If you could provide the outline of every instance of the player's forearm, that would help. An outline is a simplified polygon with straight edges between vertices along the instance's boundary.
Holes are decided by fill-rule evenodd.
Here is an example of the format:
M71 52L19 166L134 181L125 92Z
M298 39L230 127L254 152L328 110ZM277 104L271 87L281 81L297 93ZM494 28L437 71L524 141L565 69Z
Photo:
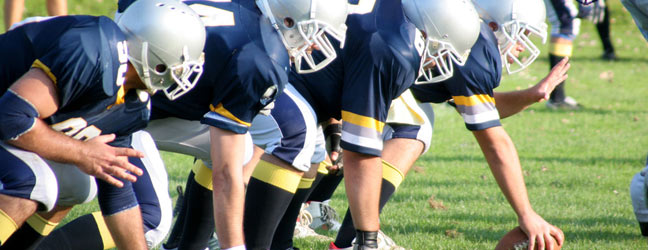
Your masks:
M532 94L530 89L521 90L508 92L495 92L494 96L496 103L496 107L500 116L502 119L516 114L524 110L539 100L536 96Z
M529 201L517 153L513 143L502 127L495 127L480 131L474 131L475 136L494 176L502 192L515 212L520 217L533 211Z
M213 188L214 218L220 246L222 248L228 248L244 244L243 229L243 217L245 193L243 179L239 173L238 176L221 172L213 171Z
M244 244L243 227L243 217L245 194L242 170L243 166L243 154L245 146L245 138L243 134L237 134L229 131L214 127L210 127L210 131L212 167L213 198L214 210L214 216L219 242L221 248L228 248Z
M82 158L84 147L83 142L72 138L50 128L46 123L39 119L38 118L33 128L28 132L22 135L15 140L8 140L7 143L25 150L33 152L46 159L58 162L74 164L78 163Z

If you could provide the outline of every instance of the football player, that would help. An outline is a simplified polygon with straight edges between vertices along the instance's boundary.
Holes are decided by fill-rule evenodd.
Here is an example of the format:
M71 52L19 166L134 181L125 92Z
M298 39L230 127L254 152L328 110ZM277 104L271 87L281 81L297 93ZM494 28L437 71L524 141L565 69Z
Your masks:
M539 53L526 37L530 34L535 34L543 38L544 14L540 18L537 9L523 9L515 15L498 15L486 13L494 7L483 1L476 1L476 7L486 22L482 24L479 38L473 47L465 65L456 67L455 77L440 82L413 86L414 93L419 100L427 102L442 102L449 99L459 99L463 102L458 109L466 121L467 128L474 131L476 136L491 127L499 127L499 115L503 118L521 111L533 103L548 99L552 89L566 77L565 73L569 66L565 59L544 79L534 86L525 90L510 92L493 92L493 88L498 86L503 62L506 68L518 71L529 65ZM395 171L391 178L384 178L382 187L380 205L383 206L407 173L416 159L429 143L424 140L431 137L421 137L422 133L413 133L418 125L413 118L423 116L418 112L409 112L405 110L415 110L416 104L409 101L403 103L411 108L409 108L397 113L388 125L395 124L385 135L387 140L383 155L384 159L392 158ZM335 242L331 245L330 249L347 248L353 239L350 216L348 211ZM408 15L417 17L414 6L410 1L403 1ZM521 51L533 49L528 61L519 61ZM510 11L513 9L500 7L515 3L510 2L490 2L501 6L495 11ZM512 25L517 25L522 28L513 31L509 34L493 32L497 31L511 30ZM496 169L501 166L493 164L494 173L503 177L506 172ZM502 16L514 16L514 19L492 19ZM492 153L484 151L490 163ZM476 102L481 96L487 102ZM536 1L532 7L536 8L540 4ZM421 18L409 18L415 22ZM481 139L480 144L490 140ZM424 76L419 81L430 78ZM477 118L487 118L480 122ZM491 29L486 25L492 22ZM419 28L423 23L417 23ZM498 146L508 146L505 143ZM494 105L495 98L498 105Z
M572 56L573 46L573 41L579 33L581 20L577 18L578 10L572 1L568 0L545 0L547 18L551 25L551 36L549 50L549 56L550 68L552 68L560 62L563 58ZM573 98L565 94L565 83L561 83L551 94L550 100L546 102L546 106L551 109L578 109L582 106Z
M457 68L453 77L440 83L425 85L417 85L412 88L415 97L421 102L444 102L450 99L464 119L467 129L472 131L503 193L518 216L518 221L522 229L529 237L531 250L536 246L540 249L553 245L549 242L555 238L561 246L564 238L560 229L548 223L532 209L528 199L519 161L514 145L499 121L501 117L506 117L516 113L533 103L548 98L546 90L565 80L569 65L566 59L561 60L548 76L533 88L522 92L495 94L493 90L499 85L503 68L510 72L519 71L527 67L539 55L539 51L529 37L536 36L544 41L546 34L544 2L537 0L530 1L516 0L498 1L488 0L472 0L483 21L478 42L473 46L467 64ZM544 92L533 92L534 89L545 90ZM525 50L527 56L521 57Z
M648 157L646 160L646 165L643 170L638 173L634 175L630 185L630 194L635 215L637 220L639 224L641 235L648 239L648 206L647 191L648 187L646 181L646 175L648 172Z
M337 56L328 37L343 42L345 33L346 5L343 0L329 1L286 1L260 0L255 2L234 0L230 1L185 1L189 6L201 15L207 29L205 73L192 91L172 102L153 95L152 106L152 121L147 128L160 149L194 156L198 159L188 180L186 196L182 222L175 226L172 235L177 232L183 236L177 244L165 244L166 248L203 249L216 226L221 248L243 248L242 214L244 193L241 170L244 160L244 153L251 150L252 143L247 132L253 117L260 112L269 112L274 100L282 91L287 81L291 58L299 72L309 72L321 69ZM142 206L145 221L170 221L171 206L162 204L161 209L154 206ZM58 238L64 238L79 232L99 231L96 227L83 229L82 220L68 227L63 227ZM134 190L140 201L140 194L149 193L153 187L140 187L136 185ZM120 1L119 11L128 10L131 1ZM316 58L310 56L311 49L319 50L325 56ZM133 159L136 166L150 164ZM85 220L96 224L93 217L86 215ZM47 238L46 243L54 243Z
M403 14L401 2L397 0L362 0L353 2L347 24L348 28L346 46L338 51L339 58L323 70L309 74L291 73L290 84L283 95L279 97L270 116L256 116L251 131L255 143L266 150L253 173L247 188L244 222L245 237L251 249L289 249L293 247L292 239L295 222L301 206L311 192L319 164L325 157L322 136L318 125L332 118L344 120L341 135L347 191L356 228L358 249L372 249L377 247L376 240L378 229L378 205L383 165L380 157L383 145L381 136L391 101L405 91L416 79L420 64L426 64L426 69L434 65L421 60L420 54L425 48L424 40L418 40L417 30ZM439 53L452 53L454 42L450 39L435 36L435 45L428 48ZM465 12L436 12L428 17L430 22L443 19L456 20ZM474 29L472 41L466 41L466 49L470 47L477 37L479 20L476 11L472 9ZM472 7L468 1L443 1L449 4ZM451 68L440 67L432 71L448 73ZM458 35L465 30L450 30L450 36ZM434 11L423 2L419 1L423 9ZM460 61L465 54L463 50L456 55ZM447 59L454 60L454 54Z
M73 16L46 18L33 22L27 22L0 36L0 94L0 121L3 125L0 129L0 157L3 161L0 179L0 242L5 249L20 249L33 242L21 237L31 232L46 235L69 209L53 210L54 204L63 205L82 193L75 193L76 187L84 190L95 185L84 173L97 177L101 208L111 232L120 240L116 246L126 249L146 249L137 203L129 190L131 185L144 171L127 162L126 157L143 157L142 151L128 149L133 132L145 127L149 116L149 93L178 87L191 88L190 77L198 77L202 67L200 58L204 44L204 27L197 14L175 1L159 0L144 0L132 11L124 14L127 19L116 23L104 16ZM25 220L25 233L7 240ZM135 17L148 17L152 22L134 21ZM115 223L122 218L128 218L132 223ZM179 37L172 41L158 38Z

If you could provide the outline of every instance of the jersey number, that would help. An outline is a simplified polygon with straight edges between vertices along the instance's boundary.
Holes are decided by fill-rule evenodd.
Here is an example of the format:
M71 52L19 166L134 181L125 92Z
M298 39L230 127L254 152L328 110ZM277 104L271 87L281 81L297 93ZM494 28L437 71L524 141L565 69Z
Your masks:
M101 130L93 125L87 127L87 122L82 118L72 118L65 121L55 124L50 127L57 131L62 132L66 135L78 140L85 141L93 138L101 134Z
M118 69L116 81L116 85L121 87L124 83L127 69L128 55L128 51L127 46L125 41L122 41L117 43L118 60L119 60L120 65Z
M349 4L349 13L347 14L358 14L362 15L363 14L367 14L372 12L375 5L376 0L359 0L357 4Z

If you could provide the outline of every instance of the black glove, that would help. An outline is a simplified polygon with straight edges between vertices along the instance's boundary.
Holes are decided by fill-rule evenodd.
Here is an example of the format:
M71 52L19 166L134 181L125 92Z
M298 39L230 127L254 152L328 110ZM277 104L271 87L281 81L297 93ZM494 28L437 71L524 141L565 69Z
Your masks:
M340 162L342 158L342 148L340 147L341 137L342 124L340 122L336 124L331 124L327 126L324 130L324 134L326 141L326 148L333 165L337 165L341 167ZM338 152L338 157L335 159L332 158L330 154L334 152Z

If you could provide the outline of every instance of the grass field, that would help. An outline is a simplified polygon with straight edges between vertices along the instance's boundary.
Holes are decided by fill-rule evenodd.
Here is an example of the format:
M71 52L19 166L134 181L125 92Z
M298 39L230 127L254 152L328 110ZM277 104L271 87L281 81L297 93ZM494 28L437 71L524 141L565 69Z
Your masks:
M516 116L503 120L503 125L516 144L523 168L530 198L535 210L546 219L563 230L566 237L565 249L648 249L648 243L641 237L632 210L628 187L632 176L642 168L648 152L648 57L648 46L633 23L629 14L617 0L611 0L612 36L619 60L612 62L599 60L602 50L594 26L588 21L583 22L581 33L576 42L566 91L586 107L578 111L551 111L545 108L544 103L537 104ZM415 249L493 249L500 237L518 224L515 215L498 188L475 140L465 128L461 117L452 109L443 105L435 105L436 121L432 148L417 163L381 215L381 229L404 247ZM529 69L517 75L505 76L499 90L512 90L526 87L539 81L549 70L546 52L548 45L543 45L543 54ZM170 191L175 200L175 185L182 185L191 165L191 158L171 153L163 153L171 181ZM109 15L116 9L115 0L70 0L70 14L98 14ZM326 249L328 242L305 239L297 241L296 246L305 249ZM45 15L44 0L27 2L27 15ZM335 194L332 204L341 214L347 207L342 186ZM71 218L97 209L96 202L74 208ZM432 209L428 201L432 197L445 208Z

